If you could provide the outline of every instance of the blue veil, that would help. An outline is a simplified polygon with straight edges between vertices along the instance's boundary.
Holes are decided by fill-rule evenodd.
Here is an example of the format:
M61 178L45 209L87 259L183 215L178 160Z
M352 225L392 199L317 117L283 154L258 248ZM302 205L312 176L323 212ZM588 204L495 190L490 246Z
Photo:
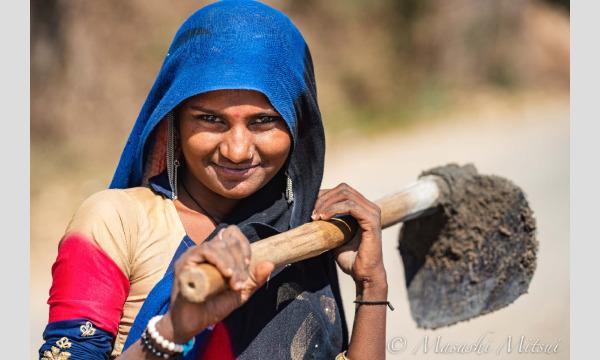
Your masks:
M251 242L282 232L310 221L310 217L322 180L325 148L323 127L318 106L313 66L309 50L300 32L286 16L277 10L255 1L227 0L209 5L192 14L182 25L175 35L162 66L129 136L111 183L110 188L126 188L145 185L148 160L155 147L159 145L157 130L167 114L188 97L209 91L227 89L247 89L262 92L286 122L293 139L293 148L284 169L264 187L246 199L218 226L215 232L229 224L237 224ZM330 252L274 271L268 285L258 290L247 303L235 311L223 321L229 333L231 351L238 358L289 358L298 354L309 354L316 358L332 358L347 347L348 337L334 260ZM165 276L150 293L131 329L125 348L139 339L148 319L167 310L173 274L171 266ZM284 172L292 179L295 200L289 205L284 194L285 185ZM166 195L172 190L167 183L160 183L160 176L149 180L152 188ZM186 235L171 264L193 242ZM201 355L203 342L211 335L204 332L195 351Z

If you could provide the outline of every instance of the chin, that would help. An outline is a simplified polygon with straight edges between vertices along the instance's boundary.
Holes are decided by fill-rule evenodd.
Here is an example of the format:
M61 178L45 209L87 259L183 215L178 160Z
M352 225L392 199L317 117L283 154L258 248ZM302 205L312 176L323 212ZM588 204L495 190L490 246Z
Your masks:
M248 184L244 182L236 184L218 183L218 191L215 191L225 198L239 200L247 197L255 193L260 188L252 184Z
M222 196L229 199L240 200L245 198L253 194L255 192L243 192L237 191L225 190L220 193L221 197Z

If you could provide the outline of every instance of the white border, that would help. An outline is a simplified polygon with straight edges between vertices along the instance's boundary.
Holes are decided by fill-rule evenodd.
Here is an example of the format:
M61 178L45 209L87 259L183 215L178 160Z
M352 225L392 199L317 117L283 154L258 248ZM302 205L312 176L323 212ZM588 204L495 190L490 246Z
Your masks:
M600 93L597 89L600 85L600 49L596 35L600 30L600 4L592 1L576 1L571 7L571 169L571 320L571 358L576 359L597 358L600 351L598 343L599 326L598 297L600 266L598 255L600 251L600 233L597 228L600 202L600 174L598 170L600 155L600 110Z
M23 352L29 353L29 316L28 312L29 284L29 90L29 40L30 34L29 11L30 7L28 1L0 2L0 44L2 44L1 70L0 75L3 127L0 154L2 154L2 184L4 206L0 207L0 225L2 229L2 257L1 261L2 287L0 298L2 302L2 312L0 330L3 358L23 358Z
M572 125L571 136L571 262L572 266L571 307L571 353L573 359L583 359L598 353L598 298L595 293L598 288L599 262L596 255L600 252L600 235L597 228L600 198L600 177L597 169L600 164L600 110L599 71L600 61L598 41L600 14L598 2L575 1L571 6L572 36ZM2 143L3 165L2 185L6 196L1 212L4 247L2 265L4 291L2 296L3 312L0 334L4 344L2 352L29 349L28 295L29 273L29 28L29 3L24 1L4 2L0 5L1 22L0 41L3 47L1 94L5 129Z

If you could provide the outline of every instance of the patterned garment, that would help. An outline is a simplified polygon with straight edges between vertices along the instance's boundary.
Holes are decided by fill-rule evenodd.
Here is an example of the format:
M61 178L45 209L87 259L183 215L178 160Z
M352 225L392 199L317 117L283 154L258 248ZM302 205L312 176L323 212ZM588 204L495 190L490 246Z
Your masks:
M313 67L309 49L299 31L283 13L256 1L227 0L208 5L191 15L177 32L154 84L131 131L110 186L112 190L102 191L86 200L74 217L60 245L59 254L53 268L53 283L49 298L50 316L39 358L102 359L119 354L138 340L149 319L168 310L170 291L173 279L172 264L188 247L196 245L185 233L171 199L173 193L165 169L166 147L166 117L176 106L189 97L213 90L230 89L248 89L261 92L284 119L293 140L292 151L284 166L272 180L254 194L242 200L205 240L210 240L219 229L235 223L252 243L309 222L322 181L325 147L323 126L317 101ZM195 348L185 359L332 359L349 345L334 257L328 252L317 257L276 269L267 284L258 290L246 303L220 322L198 334ZM287 202L286 189L288 176L293 184L293 202Z

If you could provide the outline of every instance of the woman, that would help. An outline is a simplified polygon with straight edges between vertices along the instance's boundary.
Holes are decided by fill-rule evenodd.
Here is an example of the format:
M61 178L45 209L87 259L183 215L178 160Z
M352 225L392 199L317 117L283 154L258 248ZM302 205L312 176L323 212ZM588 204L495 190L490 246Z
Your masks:
M39 357L46 359L91 359L111 357L140 359L174 358L183 354L186 359L331 358L382 359L385 355L385 304L387 293L386 273L382 263L380 209L346 184L319 191L323 171L324 138L310 53L299 31L285 15L265 5L249 1L224 1L204 7L192 15L178 30L161 69L129 137L109 190L94 194L84 202L73 217L60 243L49 297L50 315ZM311 221L349 213L357 219L361 230L352 243L340 250L276 269L267 261L250 268L250 243ZM228 279L229 290L200 304L189 303L179 296L175 278L183 265L209 261ZM356 281L358 303L352 334L349 344L335 266L335 262Z

